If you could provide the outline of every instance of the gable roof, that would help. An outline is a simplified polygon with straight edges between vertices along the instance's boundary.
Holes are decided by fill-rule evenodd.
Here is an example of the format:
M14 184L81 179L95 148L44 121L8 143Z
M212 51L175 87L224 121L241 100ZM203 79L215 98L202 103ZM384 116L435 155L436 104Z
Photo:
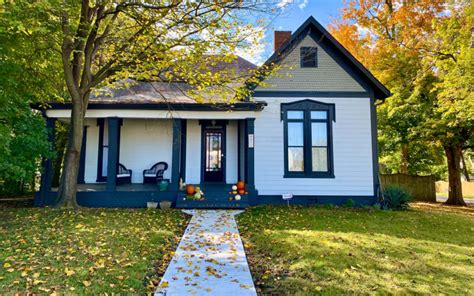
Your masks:
M278 50L274 52L270 58L264 63L264 66L269 66L272 64L279 64L287 53L293 50L296 45L300 43L306 35L313 33L317 33L322 36L315 41L319 44L325 42L349 65L355 70L355 74L362 79L369 86L373 89L376 100L377 99L383 100L391 95L390 91L364 66L343 46L311 15L291 36Z

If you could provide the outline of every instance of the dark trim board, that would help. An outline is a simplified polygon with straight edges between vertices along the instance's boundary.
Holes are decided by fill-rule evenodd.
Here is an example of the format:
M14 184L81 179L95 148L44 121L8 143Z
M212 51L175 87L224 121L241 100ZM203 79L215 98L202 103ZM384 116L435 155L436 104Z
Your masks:
M85 182L85 166L86 156L87 138L87 134L88 126L84 126L83 131L83 137L81 147L80 160L79 165L78 180L78 184L84 184Z
M165 192L155 191L101 191L95 192L91 191L89 192L77 192L77 200L79 205L84 207L99 208L145 208L149 201L159 202L162 201L172 201L174 207L176 204L177 198L183 194L182 192L170 191ZM355 206L370 206L379 202L375 196L318 196L294 196L289 205L299 205L303 206L318 205L344 205L351 198L354 202ZM258 195L258 193L249 192L249 206L266 205L286 205L287 201L283 200L281 195ZM38 191L35 195L35 206L54 206L57 201L57 192L50 191L43 194L42 200ZM42 203L37 203L41 200Z
M134 103L130 104L118 102L108 103L101 102L99 103L91 101L88 105L88 110L111 110L109 109L118 110L164 110L187 111L261 111L267 105L266 102L260 101L255 101L251 102L247 101L233 104L221 103L185 103L187 104L179 103ZM51 102L46 104L32 104L32 108L39 110L48 110L52 109L63 110L72 109L72 103L61 103Z
M300 97L302 98L306 97L325 98L323 97L331 98L335 98L339 97L344 98L368 98L371 96L370 92L361 92L339 91L326 92L318 91L290 91L268 90L253 91L253 97L289 97L296 98Z
M379 201L375 196L316 196L295 196L290 200L289 205L300 205L304 206L321 204L322 205L344 205L349 199L353 200L355 206L369 206L373 205ZM281 195L259 195L257 199L258 200L257 205L286 205L287 201L283 200Z

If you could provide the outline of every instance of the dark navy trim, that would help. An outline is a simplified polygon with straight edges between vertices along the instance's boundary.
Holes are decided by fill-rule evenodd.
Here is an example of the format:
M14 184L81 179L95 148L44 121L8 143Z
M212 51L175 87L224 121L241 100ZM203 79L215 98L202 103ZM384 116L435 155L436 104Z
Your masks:
M378 202L377 198L371 195L363 196L345 196L317 195L295 195L289 202L290 205L313 205L317 204L326 205L332 204L333 205L343 205L350 199L354 202L354 206L369 206L373 205ZM286 205L287 201L283 200L281 195L258 195L258 204L282 205Z
M268 103L260 101L254 101L252 102L241 102L233 104L221 103L197 103L193 104L189 103L188 104L176 103L136 103L130 104L118 102L110 103L101 103L89 102L88 106L88 110L108 110L112 109L117 110L164 110L187 111L230 111L228 110L237 111L262 111L267 104ZM68 102L64 103L51 102L47 104L33 104L32 107L39 110L48 110L52 109L63 110L71 109L72 104Z
M278 51L274 52L272 56L263 65L270 66L273 64L279 64L284 57L295 48L306 35L311 34L315 41L326 50L330 47L334 59L334 53L339 57L336 61L343 59L350 69L354 69L363 81L367 81L368 83L374 91L376 98L383 100L391 95L390 91L379 81L346 49L317 21L311 15L291 36L288 41L283 44ZM251 85L249 89L255 89L256 85ZM262 80L266 77L260 77Z
M52 155L47 158L43 158L42 162L42 166L43 170L41 176L41 181L40 190L36 196L35 194L34 205L37 206L42 206L47 205L47 195L51 190L53 175L53 164ZM49 147L50 153L53 153L54 149L55 135L55 126L56 118L46 118L46 124L47 136Z
M181 123L181 142L180 163L180 178L182 178L183 182L186 180L186 152L187 146L186 148L187 140L187 120L182 118Z
M245 124L246 148L245 146L246 154L246 160L245 164L246 170L246 179L245 181L247 185L247 191L255 191L255 147L256 143L255 132L255 118L247 118L245 120ZM253 148L249 148L249 143L248 141L249 135L253 135ZM251 199L250 202L252 204L254 203Z
M374 188L374 195L379 196L380 187L379 176L379 166L378 151L377 118L377 114L376 110L375 99L371 99L370 104L371 129L372 153L373 176Z
M99 128L98 152L97 175L96 182L105 182L106 180L106 176L103 176L102 171L103 173L103 149L104 131L104 127L105 123L104 118L98 118L97 121L97 125Z
M337 97L350 98L370 98L370 92L360 92L338 91L329 92L315 91L294 91L260 90L258 91L254 91L253 94L254 97L313 97L317 98L324 97L333 98Z
M237 175L238 181L241 180L241 120L237 120L237 164L238 162L237 169Z
M173 134L172 157L171 174L171 178L170 191L178 191L179 189L180 166L181 138L182 127L182 123L181 119L173 118Z
M87 132L88 126L84 126L83 131L83 137L81 147L80 160L79 167L78 180L78 184L84 184L85 182L85 168L86 156L87 136Z
M307 100L303 100L294 102L281 104L281 119L284 123L284 178L335 178L334 167L333 138L332 123L335 122L335 104L318 102L319 101ZM323 122L327 123L327 146L328 172L316 172L312 171L312 154L311 123L313 122ZM304 130L303 134L304 138L303 152L304 154L304 172L295 172L289 171L288 164L288 122L302 122ZM287 119L287 112L292 110L304 111L304 118L297 120ZM327 120L319 120L311 119L310 114L311 111L326 111L328 115Z
M119 133L120 119L116 117L107 117L108 123L108 152L107 175L107 182L106 189L109 191L115 191L116 187L116 177L118 165L119 139Z

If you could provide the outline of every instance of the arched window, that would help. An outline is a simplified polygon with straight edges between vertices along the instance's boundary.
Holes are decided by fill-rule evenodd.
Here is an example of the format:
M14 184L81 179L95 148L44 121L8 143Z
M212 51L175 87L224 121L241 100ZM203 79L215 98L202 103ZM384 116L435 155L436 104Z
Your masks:
M311 100L303 100L290 103L281 103L281 109L282 119L284 122L284 132L285 178L334 178L334 170L332 145L332 122L335 121L335 105L323 103Z

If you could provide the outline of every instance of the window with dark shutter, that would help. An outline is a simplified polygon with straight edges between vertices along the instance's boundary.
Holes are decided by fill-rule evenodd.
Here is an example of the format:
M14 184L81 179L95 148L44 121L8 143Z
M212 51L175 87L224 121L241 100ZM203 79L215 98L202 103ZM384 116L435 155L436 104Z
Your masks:
M302 68L309 67L317 67L317 47L301 47L300 50L300 54L301 66Z

